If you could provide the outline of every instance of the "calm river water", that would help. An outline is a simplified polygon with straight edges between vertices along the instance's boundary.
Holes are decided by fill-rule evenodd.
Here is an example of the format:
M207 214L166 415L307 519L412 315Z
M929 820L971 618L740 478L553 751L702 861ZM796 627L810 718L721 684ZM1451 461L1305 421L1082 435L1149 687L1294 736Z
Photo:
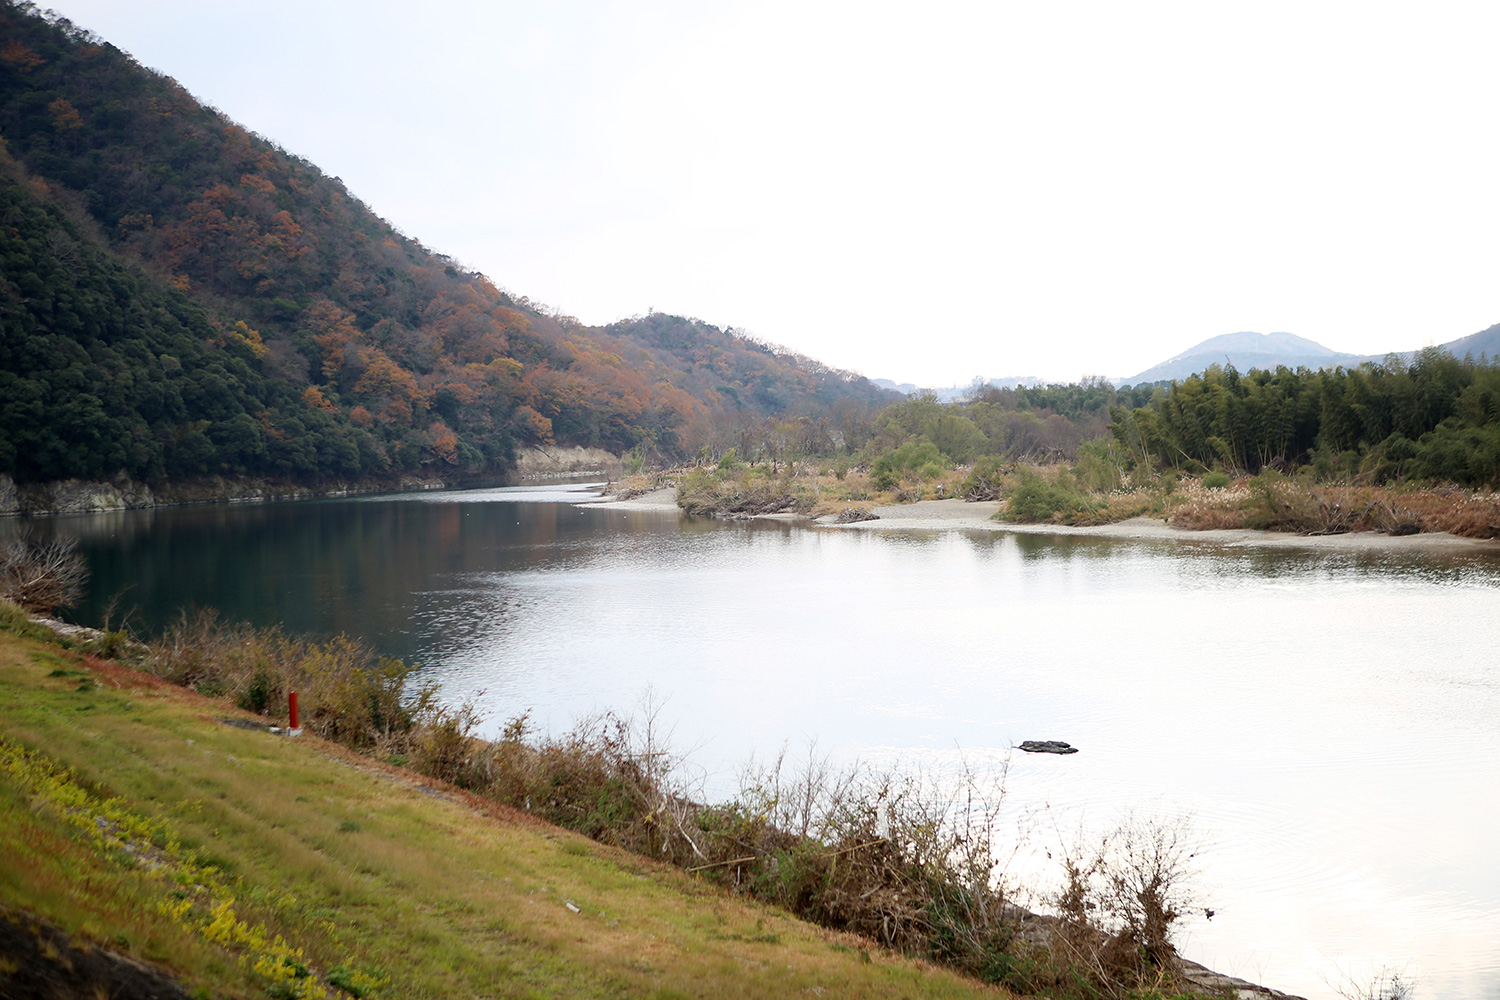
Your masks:
M1005 811L1038 850L1126 814L1189 818L1200 842L1198 892L1215 917L1190 921L1180 936L1184 954L1213 968L1309 997L1336 996L1335 987L1392 968L1415 980L1424 1000L1500 1000L1500 553L1380 555L1226 547L1205 543L975 533L865 532L577 507L555 486L253 506L220 506L54 518L32 528L78 535L95 574L80 622L128 619L138 631L155 632L183 605L215 606L228 616L305 632L353 632L421 667L455 702L477 693L494 729L520 710L554 731L597 709L633 709L649 687L713 792L729 789L741 760L811 740L835 758L946 771L1004 758L1021 739L1062 739L1082 748L1076 756L1012 755Z

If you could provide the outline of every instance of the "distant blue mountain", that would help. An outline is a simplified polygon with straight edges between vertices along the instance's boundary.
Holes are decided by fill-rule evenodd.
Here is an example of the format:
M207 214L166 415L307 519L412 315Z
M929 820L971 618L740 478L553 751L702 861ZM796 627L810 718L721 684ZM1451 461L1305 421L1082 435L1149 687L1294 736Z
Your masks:
M1317 369L1338 366L1352 368L1366 362L1382 362L1393 354L1409 362L1417 353L1416 349L1363 356L1337 352L1311 340L1284 332L1266 334L1239 332L1210 338L1175 356L1130 377L1111 379L1116 385L1135 385L1158 381L1181 380L1214 364L1231 364L1242 373L1254 368L1270 370L1280 367ZM1047 380L1031 376L987 379L978 376L966 386L922 387L912 383L899 383L886 379L870 379L874 385L908 395L926 391L945 402L971 395L978 386L987 385L1002 388L1046 385ZM1460 359L1466 356L1500 359L1500 323L1487 329L1437 346Z
M977 375L969 384L961 386L935 387L925 387L910 383L898 383L885 379L870 379L871 383L879 387L910 395L921 393L930 393L943 403L971 395L979 387L988 385L997 388L1015 388L1021 386L1029 387L1047 385L1047 380L1033 376L1015 376L987 379Z
M1500 323L1477 333L1438 345L1442 349L1460 359L1470 355L1477 360L1482 356L1491 360L1500 359ZM1388 355L1358 357L1347 363L1356 365L1368 361L1383 361ZM1393 352L1408 362L1416 356L1417 350Z
M1358 356L1334 351L1313 341L1284 332L1266 334L1239 332L1210 338L1169 359L1130 377L1120 380L1122 384L1134 385L1146 382L1181 379L1204 370L1214 364L1231 365L1241 372L1254 368L1273 369L1281 365L1291 368L1303 366L1314 369L1358 362Z

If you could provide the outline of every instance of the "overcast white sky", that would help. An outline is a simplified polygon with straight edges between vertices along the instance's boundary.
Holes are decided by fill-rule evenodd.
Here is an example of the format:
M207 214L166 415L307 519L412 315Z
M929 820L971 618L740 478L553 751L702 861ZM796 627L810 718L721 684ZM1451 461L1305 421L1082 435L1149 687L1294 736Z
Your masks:
M1380 353L1452 340L1500 322L1500 89L1494 78L1500 4L1104 2L619 2L387 2L383 0L58 0L56 10L170 76L247 127L312 160L399 228L511 289L595 324L656 309L737 327L844 368L925 385L965 384L975 375L1128 376L1211 336L1243 330L1288 331L1349 353Z

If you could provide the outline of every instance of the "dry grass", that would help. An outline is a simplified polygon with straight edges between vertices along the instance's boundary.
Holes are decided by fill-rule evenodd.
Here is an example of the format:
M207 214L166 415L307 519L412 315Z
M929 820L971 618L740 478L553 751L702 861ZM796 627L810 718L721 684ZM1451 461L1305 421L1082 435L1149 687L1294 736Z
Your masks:
M631 474L609 486L606 492L615 500L627 500L636 498L666 487L675 487L683 474L688 470L684 467Z
M1438 488L1314 485L1272 474L1236 480L1227 487L1209 490L1193 482L1178 490L1169 518L1174 526L1195 530L1238 528L1283 531L1309 535L1372 531L1400 535L1422 532L1446 532L1466 538L1500 538L1500 497L1489 491L1474 491L1451 487Z
M322 643L286 636L277 628L258 628L221 621L215 612L207 610L183 614L159 641L152 642L141 666L150 673L203 694L225 697L238 707L279 721L286 719L289 692L298 691L303 725L318 735L360 749L380 748L388 752L405 752L419 719L433 707L430 690L409 702L403 690L410 669L398 660L381 657L367 644L343 635Z
M1190 483L1178 491L1168 519L1174 526L1191 530L1208 530L1242 528L1247 527L1245 505L1250 499L1250 491L1244 480L1239 480L1226 487L1207 489L1196 483Z
M1453 488L1416 490L1392 490L1388 502L1416 522L1422 531L1444 531L1462 537L1486 539L1500 537L1500 495L1492 491L1478 491Z

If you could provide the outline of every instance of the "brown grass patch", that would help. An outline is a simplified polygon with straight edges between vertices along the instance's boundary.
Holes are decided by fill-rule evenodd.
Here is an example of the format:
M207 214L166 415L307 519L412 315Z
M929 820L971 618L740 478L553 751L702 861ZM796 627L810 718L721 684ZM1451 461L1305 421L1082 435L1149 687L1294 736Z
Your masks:
M1423 531L1444 531L1461 537L1487 539L1500 537L1500 495L1490 491L1483 492L1454 489L1429 489L1425 490L1392 490L1391 503L1417 522Z
M1441 488L1385 487L1346 484L1314 485L1272 474L1239 480L1222 489L1206 489L1193 483L1182 489L1169 517L1171 525L1192 530L1247 528L1310 535L1371 532L1401 535L1423 532L1446 532L1462 537L1484 539L1500 537L1500 498L1495 493L1470 491L1454 487Z

